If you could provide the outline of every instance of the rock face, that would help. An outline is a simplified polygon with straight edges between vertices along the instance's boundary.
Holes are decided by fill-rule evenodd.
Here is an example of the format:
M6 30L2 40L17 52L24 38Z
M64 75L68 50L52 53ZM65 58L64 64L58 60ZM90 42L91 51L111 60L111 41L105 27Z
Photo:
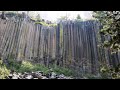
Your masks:
M37 71L35 72L28 73L28 72L21 73L11 72L9 76L5 78L8 79L73 79L73 78L65 76L64 74L58 75L54 72L53 71L47 74L44 74L44 73L40 71Z

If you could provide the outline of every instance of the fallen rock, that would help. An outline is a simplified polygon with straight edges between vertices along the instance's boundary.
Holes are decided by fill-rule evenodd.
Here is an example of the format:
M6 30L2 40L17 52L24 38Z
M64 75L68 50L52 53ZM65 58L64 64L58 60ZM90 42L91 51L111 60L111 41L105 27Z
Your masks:
M7 77L10 79L11 79L13 75L11 74Z
M31 74L33 75L32 76L35 78L41 79L42 77L41 78L42 74L41 73L35 72Z
M32 78L35 79L39 79L37 78Z
M51 78L52 79L56 79L57 74L53 72L52 71L50 79Z
M43 76L47 76L45 77L49 78L51 77L51 74L49 73Z
M28 75L24 78L27 79L33 79L33 76L32 75Z
M44 76L43 75L41 79L48 79L48 78Z
M35 71L37 72L32 72L30 73L26 72L22 73L18 73L14 72L10 73L11 74L7 77L5 78L8 79L73 79L73 78L65 76L64 74L58 75L54 72L53 71L47 74L44 73L40 71Z
M12 79L18 79L18 77L17 76L13 76Z
M62 74L58 76L60 77L58 78L62 78L66 77Z

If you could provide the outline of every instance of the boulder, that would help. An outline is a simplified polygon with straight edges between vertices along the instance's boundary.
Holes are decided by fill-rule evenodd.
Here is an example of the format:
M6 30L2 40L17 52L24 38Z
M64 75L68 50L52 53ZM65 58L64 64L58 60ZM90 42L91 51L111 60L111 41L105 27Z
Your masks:
M54 72L52 72L51 75L50 79L56 79L57 74Z
M43 75L41 79L48 79L48 78L44 76Z
M32 72L32 76L35 78L41 79L42 78L42 74L37 72L33 73Z
M35 79L39 79L37 78L32 78Z
M62 78L66 77L62 74L58 76L60 77L58 78Z
M8 77L8 79L12 79L13 75L11 73Z
M19 76L15 75L11 78L14 79L18 79L18 77Z
M33 79L33 76L32 75L28 75L24 78L27 79Z
M6 79L74 79L70 77L66 77L64 74L58 75L54 72L53 71L47 74L44 74L44 73L40 71L35 71L37 72L33 72L29 73L27 72L21 73L11 72L9 76L6 77Z

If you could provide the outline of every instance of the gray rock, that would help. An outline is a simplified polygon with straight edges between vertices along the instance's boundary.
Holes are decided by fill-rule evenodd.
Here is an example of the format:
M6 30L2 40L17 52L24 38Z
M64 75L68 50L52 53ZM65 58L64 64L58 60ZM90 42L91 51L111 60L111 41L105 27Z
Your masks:
M65 79L74 79L70 77L69 77L65 77Z
M73 79L73 78L65 76L64 74L58 75L54 72L51 72L47 74L44 74L44 73L40 71L35 71L37 72L32 72L30 73L26 72L22 73L18 73L14 72L12 73L7 77L5 78L8 79Z
M58 76L60 77L58 78L62 78L66 77L62 74Z
M27 79L33 79L33 76L32 75L28 75L24 78Z
M39 79L37 78L32 78L35 79Z
M12 79L18 79L18 77L17 76L13 76Z
M24 72L24 74L28 75L29 73L28 72Z
M45 75L48 79L49 78L51 77L51 73L49 73Z
M37 78L40 79L44 78L42 77L44 76L39 76L38 74Z
M47 77L43 76L42 75L42 79L49 79Z
M43 72L42 71L38 71L35 73L39 73L43 74Z
M23 74L19 73L18 73L19 76Z
M11 74L7 77L10 79L14 76Z
M40 73L35 73L34 76L35 74L34 78L36 78L41 79L42 78L42 74Z
M51 78L52 79L56 79L57 74L53 72L52 71L50 79Z
M19 75L20 80L21 79L24 78L24 75Z
M42 74L37 72L36 74L36 72L31 74L33 77L33 78L37 78L41 79L42 77L41 78Z

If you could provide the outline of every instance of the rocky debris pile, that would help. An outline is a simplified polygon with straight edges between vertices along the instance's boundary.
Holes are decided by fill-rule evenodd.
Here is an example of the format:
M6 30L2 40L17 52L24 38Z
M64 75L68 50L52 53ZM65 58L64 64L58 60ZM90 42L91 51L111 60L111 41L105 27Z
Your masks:
M35 72L28 73L28 72L21 73L11 72L9 76L5 78L8 79L72 79L74 78L68 77L62 74L58 75L54 72L51 72L47 74L44 74L44 73L40 71L37 71Z

